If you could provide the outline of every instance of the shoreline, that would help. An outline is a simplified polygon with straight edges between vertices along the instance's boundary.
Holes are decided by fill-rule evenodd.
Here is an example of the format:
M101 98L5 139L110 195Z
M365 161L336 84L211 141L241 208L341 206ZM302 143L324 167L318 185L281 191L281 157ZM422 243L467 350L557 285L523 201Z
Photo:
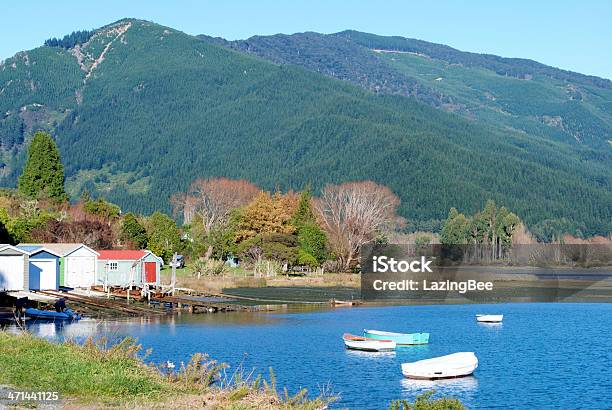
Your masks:
M30 293L40 306L50 306L58 297L66 297L69 305L74 307L87 317L100 318L163 316L186 312L196 314L229 311L274 311L281 305L332 308L358 306L457 304L484 304L538 302L601 303L612 303L612 278L609 267L585 269L571 269L566 267L548 268L541 277L533 273L540 269L532 267L495 267L500 272L495 274L495 293L475 292L464 294L449 292L442 294L419 292L394 297L390 294L376 299L362 299L361 274L329 274L288 277L257 278L240 276L208 277L197 278L185 275L177 275L177 296L154 297L149 300L137 297L138 292L134 292L129 303L124 292L110 295L97 291L44 292ZM472 278L491 279L490 267L467 267L458 272L454 271L456 281L468 276ZM12 307L0 308L0 319L12 320ZM554 275L557 271L564 274Z

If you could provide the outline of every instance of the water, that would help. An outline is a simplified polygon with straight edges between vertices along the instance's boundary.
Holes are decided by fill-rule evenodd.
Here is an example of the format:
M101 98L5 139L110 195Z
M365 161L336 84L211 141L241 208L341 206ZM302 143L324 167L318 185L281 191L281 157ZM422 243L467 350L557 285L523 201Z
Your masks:
M88 320L62 327L52 324L34 324L29 327L34 333L51 338L80 338L93 334L119 338L130 335L137 337L145 348L154 348L150 360L157 362L173 361L177 364L188 359L194 352L208 352L212 357L236 366L267 374L268 367L273 367L279 386L287 386L292 393L305 386L314 395L329 383L342 398L333 406L360 409L386 408L392 399L413 399L417 394L434 389L441 395L458 397L468 408L612 408L612 380L609 367L612 362L612 304L527 303L523 304L366 307L317 311L247 314L185 315L155 322L139 321L98 323ZM473 377L443 381L413 381L401 378L400 363L447 354L459 351L475 351L480 363ZM429 346L407 347L392 353L364 353L345 350L341 338L344 332L359 333L365 328L404 332L429 331L431 335ZM503 325L478 324L474 319L475 313L504 313Z

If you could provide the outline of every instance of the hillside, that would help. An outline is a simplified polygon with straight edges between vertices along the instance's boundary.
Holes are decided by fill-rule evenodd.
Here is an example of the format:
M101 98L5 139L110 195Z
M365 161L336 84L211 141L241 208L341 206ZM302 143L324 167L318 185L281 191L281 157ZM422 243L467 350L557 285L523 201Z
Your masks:
M329 182L370 179L387 185L402 198L401 213L415 223L444 218L452 205L472 214L489 198L508 206L531 225L550 218L567 218L586 235L612 231L612 162L609 145L601 145L600 134L579 141L562 133L530 133L485 121L476 121L432 107L454 103L446 93L419 78L406 75L409 64L360 46L363 76L368 77L372 66L384 67L383 74L405 79L406 98L402 92L374 93L356 85L313 72L313 67L282 64L228 48L222 40L197 38L144 20L122 20L85 35L87 41L77 40L18 53L0 66L0 139L4 185L14 185L23 159L24 143L35 129L49 129L56 137L65 165L69 193L75 198L84 187L121 205L123 209L144 212L169 208L168 197L199 176L223 176L248 179L266 189L299 189L310 182L316 190ZM352 65L347 63L344 69L349 80ZM336 39L340 56L344 45ZM606 99L605 88L601 88L602 101Z
M609 154L612 142L612 81L554 68L531 60L463 52L444 45L400 37L386 37L354 31L345 31L336 34L300 33L292 35L257 36L244 40L220 43L232 48L255 54L276 63L297 65L336 78L349 81L375 92L413 96L427 104L486 122L569 143L575 142L604 150Z

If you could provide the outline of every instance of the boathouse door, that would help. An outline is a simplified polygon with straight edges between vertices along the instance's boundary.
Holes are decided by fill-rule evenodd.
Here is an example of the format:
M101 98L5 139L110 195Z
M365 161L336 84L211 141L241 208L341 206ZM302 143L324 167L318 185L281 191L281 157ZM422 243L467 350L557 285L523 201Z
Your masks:
M157 263L155 262L145 262L145 282L150 283L155 283L157 282L156 273L156 267Z

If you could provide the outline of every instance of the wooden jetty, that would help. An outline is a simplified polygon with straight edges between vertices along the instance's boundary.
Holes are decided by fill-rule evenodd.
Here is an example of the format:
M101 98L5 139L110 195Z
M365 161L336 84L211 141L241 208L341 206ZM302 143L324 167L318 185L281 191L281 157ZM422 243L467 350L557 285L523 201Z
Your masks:
M57 298L63 298L70 302L81 310L88 316L147 316L163 314L166 312L143 304L138 304L134 303L130 304L114 299L107 299L101 297L70 293L71 292L45 291L39 291L39 293Z

